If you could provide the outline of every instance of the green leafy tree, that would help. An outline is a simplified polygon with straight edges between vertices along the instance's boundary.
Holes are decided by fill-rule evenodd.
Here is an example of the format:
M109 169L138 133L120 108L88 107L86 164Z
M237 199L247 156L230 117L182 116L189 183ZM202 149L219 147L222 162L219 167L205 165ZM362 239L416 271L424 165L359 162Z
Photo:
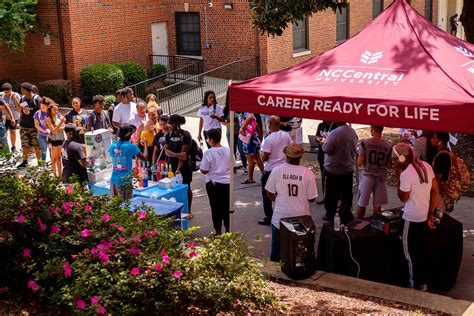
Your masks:
M18 51L23 49L25 41L25 37L27 33L32 31L36 20L36 6L39 0L0 0L0 44L6 44L13 52Z
M464 28L466 39L469 43L474 43L474 1L470 0L466 0L468 1L464 1L464 3L462 13L460 17L460 20Z
M330 8L335 12L337 9L341 9L347 5L347 0L253 0L249 5L253 12L253 24L262 34L267 33L273 36L277 35L280 36L290 23L295 22L313 14Z

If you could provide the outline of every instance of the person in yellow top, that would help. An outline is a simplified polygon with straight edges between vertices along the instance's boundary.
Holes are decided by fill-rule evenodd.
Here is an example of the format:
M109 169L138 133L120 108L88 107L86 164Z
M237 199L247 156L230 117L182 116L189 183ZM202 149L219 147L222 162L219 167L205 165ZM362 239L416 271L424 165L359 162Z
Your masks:
M148 147L149 152L153 152L154 147L153 146L153 141L156 134L156 133L160 131L160 128L158 124L158 114L156 109L154 108L149 108L148 111L148 120L144 125L142 129L139 133L140 137L140 139L146 139L146 144L147 142L149 149ZM150 167L153 159L153 155L149 155L148 159L149 163Z
M148 94L146 98L147 108L147 109L151 109L154 108L157 110L158 114L158 116L161 116L163 114L163 110L162 109L159 105L157 101L157 97L153 94Z

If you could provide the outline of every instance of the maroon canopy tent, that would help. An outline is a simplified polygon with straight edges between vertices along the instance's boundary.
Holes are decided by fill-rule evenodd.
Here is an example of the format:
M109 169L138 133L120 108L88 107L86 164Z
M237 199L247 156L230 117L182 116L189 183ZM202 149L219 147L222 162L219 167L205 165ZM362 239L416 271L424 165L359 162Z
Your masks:
M357 35L329 51L288 69L235 84L230 87L230 107L231 111L263 113L325 120L453 132L474 133L474 45L452 36L433 25L403 0L395 0L384 12Z

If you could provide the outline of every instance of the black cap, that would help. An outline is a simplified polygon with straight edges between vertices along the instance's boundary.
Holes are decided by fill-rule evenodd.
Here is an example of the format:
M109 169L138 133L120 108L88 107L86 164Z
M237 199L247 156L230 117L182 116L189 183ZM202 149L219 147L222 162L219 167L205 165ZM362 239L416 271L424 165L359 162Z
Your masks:
M83 130L82 128L75 125L75 124L70 123L65 126L64 130L66 133L71 132L79 132Z

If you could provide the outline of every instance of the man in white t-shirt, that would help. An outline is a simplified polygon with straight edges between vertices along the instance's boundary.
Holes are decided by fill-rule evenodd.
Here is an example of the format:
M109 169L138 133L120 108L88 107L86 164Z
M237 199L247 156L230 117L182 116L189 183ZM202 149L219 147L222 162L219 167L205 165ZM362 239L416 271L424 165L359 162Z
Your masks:
M207 147L210 148L210 144L206 142L207 136L207 132L211 129L221 129L221 124L224 120L224 112L219 104L218 106L214 91L209 90L205 92L204 96L203 103L198 110L197 115L200 119L199 124L199 128L198 139L201 143L202 139L201 133L203 132Z
M399 143L392 149L394 166L397 182L397 191L399 199L405 203L402 223L403 229L402 237L404 254L407 261L409 273L409 288L417 287L421 290L426 291L427 270L426 253L426 239L429 228L434 228L434 222L435 218L434 213L439 195L439 188L432 167L427 163L417 158L409 144L405 143Z
M136 109L136 103L133 102L134 98L134 94L132 89L128 87L121 90L121 95L122 101L114 109L112 120L112 123L115 128L119 128L121 126L129 123L130 118L134 117L137 112Z
M289 133L280 130L280 118L277 116L271 116L267 121L269 129L269 136L266 137L261 148L262 161L264 162L264 172L261 177L262 189L263 205L265 217L257 222L262 225L270 225L273 213L272 202L268 197L265 188L268 179L273 169L286 162L286 157L283 151L291 142L291 138Z
M220 129L212 129L208 131L206 140L212 147L206 151L205 150L200 166L201 173L205 175L206 188L211 208L213 225L217 235L222 234L222 223L223 221L226 232L229 232L229 216L230 171L234 169L229 167L230 153L229 148L221 146L220 142L222 133Z
M271 223L272 225L272 240L270 256L270 260L276 262L280 261L280 219L288 217L310 215L309 202L313 202L317 197L316 179L314 173L305 166L300 165L300 160L304 153L303 148L296 144L292 143L287 145L284 151L287 159L285 163L273 169L266 184L265 188L270 199L275 202Z

